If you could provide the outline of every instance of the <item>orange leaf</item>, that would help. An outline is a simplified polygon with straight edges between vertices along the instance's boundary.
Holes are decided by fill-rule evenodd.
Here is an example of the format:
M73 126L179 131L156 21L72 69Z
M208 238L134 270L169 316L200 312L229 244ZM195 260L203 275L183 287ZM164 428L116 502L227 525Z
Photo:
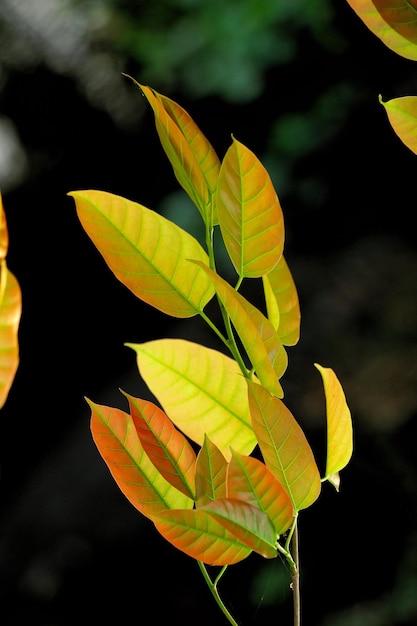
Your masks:
M6 217L3 205L1 191L0 193L0 261L4 260L7 256L9 240L8 235L8 231Z
M406 97L395 98L383 103L380 96L379 101L385 108L389 121L395 132L404 144L415 154L417 154L417 96L404 96Z
M132 418L130 415L118 409L96 404L86 399L91 409L91 428L93 439L101 455L108 467L115 481L128 500L146 517L153 519L154 515L164 510L174 508L191 509L193 501L175 488L160 474L146 454L142 446Z
M314 364L322 376L326 399L327 429L327 458L325 479L328 479L338 490L340 481L338 477L338 472L344 468L348 463L352 455L353 449L353 432L351 416L342 387L333 370L329 368L325 368L317 364Z
M274 526L268 516L257 507L246 502L230 498L223 499L214 501L204 507L204 510L209 512L215 519L236 537L239 541L266 558L275 558L277 555L277 535Z
M200 312L215 293L211 283L200 268L192 266L186 259L195 259L208 264L208 256L195 238L169 220L139 204L106 192L90 190L69 193L75 200L78 216L85 230L116 277L139 298L163 312L174 317L185 318L193 316Z
M19 284L15 277L8 269L5 260L0 261L0 409L4 406L14 379L19 363L18 330L21 316L22 304L22 298Z
M349 4L369 29L391 50L404 57L411 60L417 60L417 4L416 0L347 0Z
M215 190L220 169L220 162L212 146L190 116L182 107L172 100L147 87L135 82L146 97L154 112L156 127L162 146L172 165L176 178L199 210L206 224L213 224L217 222L215 216L210 216L213 195Z
M273 270L266 275L262 277L263 281L268 317L276 330L283 344L289 346L295 345L298 342L300 334L300 311L298 295L293 278L283 255L280 260Z
M209 511L202 509L192 510L169 510L161 512L153 520L159 533L173 545L193 558L210 565L230 565L241 561L251 554L250 548L243 544L221 524L217 521Z
M251 411L253 427L266 465L286 490L292 501L295 511L307 508L317 499L321 489L321 481L319 473L312 451L300 426L282 401L272 395L260 385L249 381L249 402Z
M269 320L257 309L215 272L205 265L195 261L207 274L212 280L217 293L233 324L240 338L260 382L273 393L280 397L284 395L278 379L285 372L288 362L287 355L277 334Z
M130 405L130 412L142 445L149 458L164 478L181 492L194 500L196 454L184 435L178 431L163 411L152 402L133 397L125 393Z
M265 513L274 525L277 535L283 534L291 525L294 516L292 503L285 489L277 480L272 473L262 462L255 458L243 455L233 451L227 474L227 497L244 501L258 508Z
M196 488L196 504L197 508L203 506L216 499L226 497L226 485L227 463L225 458L215 444L205 435L203 446L201 448L197 457L195 482Z
M217 190L217 209L222 236L228 253L239 276L244 277L259 277L271 271L281 257L284 243L284 227L282 210L271 180L266 170L253 152L233 138L233 142L222 161Z

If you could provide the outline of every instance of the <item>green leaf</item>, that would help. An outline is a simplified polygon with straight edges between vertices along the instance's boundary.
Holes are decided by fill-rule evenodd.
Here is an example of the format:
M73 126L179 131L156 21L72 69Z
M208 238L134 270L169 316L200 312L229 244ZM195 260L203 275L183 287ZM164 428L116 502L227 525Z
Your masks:
M209 512L215 519L237 538L239 542L244 544L254 551L266 558L275 558L277 555L277 538L274 526L269 518L258 508L246 502L230 498L214 501L204 507L204 510Z
M389 48L396 53L410 60L417 60L417 4L416 0L347 0L349 4L369 29Z
M133 397L124 392L129 402L131 415L144 450L161 475L172 485L189 497L195 500L195 475L196 455L192 447L183 434L179 432L161 409L152 402Z
M177 548L195 559L207 564L219 566L234 564L243 560L251 553L250 548L238 541L236 537L214 518L210 511L202 509L178 510L162 511L153 521L161 535Z
M352 455L353 449L353 432L351 416L341 384L332 369L315 364L322 377L323 381L326 400L327 428L327 460L326 465L325 480L329 480L338 490L340 481L338 474L348 463Z
M259 277L271 271L278 262L282 254L284 242L284 224L282 210L274 187L266 170L253 152L234 139L222 162L217 189L217 209L222 236L229 255L237 272L240 277Z
M291 413L281 400L273 396L267 389L249 380L249 401L253 427L266 465L286 490L293 504L294 510L298 511L311 505L317 498L321 489L320 475L312 451L303 431Z
M126 344L136 352L139 371L147 385L164 409L168 416L183 433L201 446L206 434L226 458L230 458L230 446L245 454L251 453L257 443L252 429L247 397L247 386L237 363L229 357L217 351L186 340L176 339L162 339L139 344Z
M227 485L228 497L244 501L258 508L265 513L274 525L277 536L282 534L291 526L294 515L292 503L286 491L267 467L262 462L255 458L243 455L233 451L227 474Z
M406 96L383 102L381 97L378 99L385 108L389 121L395 132L404 144L415 154L417 154L417 96Z
M209 215L213 209L214 194L220 169L220 162L212 146L190 116L182 107L172 100L147 87L134 81L146 97L154 112L156 127L162 146L173 168L176 177L179 183L187 193L199 210L205 223L213 225L218 222L215 215Z
M144 451L134 424L132 417L119 409L96 404L86 399L91 409L91 428L93 439L100 453L115 481L122 492L135 508L148 518L153 519L154 515L167 509L179 508L183 509L192 508L193 501L175 488L159 473Z
M214 443L205 435L203 444L197 456L195 480L196 492L196 504L197 508L203 506L216 499L222 498L226 497L226 477L228 465L223 455Z
M208 264L208 256L198 242L192 236L170 221L141 205L110 193L92 190L70 192L75 201L77 213L83 227L116 277L139 298L161 311L174 317L185 318L193 316L201 312L214 294L213 286L203 271L197 266L193 267L186 259L195 259Z
M268 318L276 329L282 343L287 346L293 346L298 342L300 334L300 318L301 318L298 295L293 278L283 255L279 262L271 272L262 277L264 289Z
M286 352L273 326L265 316L215 272L206 266L198 263L212 280L216 291L238 334L260 382L273 393L279 397L283 397L283 391L278 379L282 376L287 367L288 361Z

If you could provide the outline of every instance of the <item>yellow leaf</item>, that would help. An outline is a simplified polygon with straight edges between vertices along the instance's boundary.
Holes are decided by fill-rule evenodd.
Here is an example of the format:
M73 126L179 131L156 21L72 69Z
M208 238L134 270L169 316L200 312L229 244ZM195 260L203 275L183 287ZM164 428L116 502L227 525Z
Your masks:
M404 144L415 154L417 154L417 96L405 96L384 102L379 98L380 102L385 108L389 121L395 132Z

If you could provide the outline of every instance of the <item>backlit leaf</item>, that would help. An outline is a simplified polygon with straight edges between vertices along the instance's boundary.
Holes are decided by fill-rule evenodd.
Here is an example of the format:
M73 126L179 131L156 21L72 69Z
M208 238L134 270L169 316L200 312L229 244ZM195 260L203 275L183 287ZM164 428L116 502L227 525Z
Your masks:
M191 117L180 105L146 86L137 84L146 97L154 112L156 127L160 140L166 154L170 161L177 179L199 210L206 224L216 224L216 216L210 223L210 211L220 169L220 162L211 144L200 130Z
M228 253L239 276L244 277L259 277L271 271L281 257L284 243L284 227L282 210L274 187L267 171L255 155L242 144L234 139L222 162L217 189L217 209L222 236Z
M222 498L226 497L226 485L227 463L223 455L214 443L206 436L197 457L195 478L196 494L196 504L197 508L203 506L216 499Z
M83 227L116 277L138 297L168 315L183 318L194 316L201 311L214 294L212 285L208 278L200 268L189 263L186 259L196 259L203 263L208 263L208 256L198 242L188 233L167 219L139 204L106 192L90 190L69 193L75 200L77 213Z
M206 266L198 263L212 280L217 293L233 324L240 338L260 382L273 393L279 397L283 396L282 388L278 380L286 370L288 362L287 354L277 334L270 321L257 309L215 272Z
M139 344L126 344L136 352L139 371L144 380L163 408L168 416L183 433L201 446L206 434L226 458L230 459L230 445L243 454L249 454L257 443L252 429L247 397L247 386L237 363L229 357L217 351L186 340L178 339L162 339Z
M303 431L291 413L281 400L275 397L260 385L249 381L249 401L253 427L257 437L264 461L267 466L286 490L292 501L295 511L307 508L317 499L321 489L320 475L312 451Z
M17 280L7 267L6 260L0 261L0 409L4 406L14 379L19 363L18 330L21 316L22 304L21 290Z
M217 521L209 511L202 509L192 510L171 510L161 512L153 521L158 531L173 545L193 558L210 565L230 565L241 561L251 554L251 549L238 541L236 537Z
M239 541L266 558L273 558L277 556L277 535L274 527L267 515L258 508L246 502L230 498L223 499L214 501L204 507L204 510L209 512L215 519L236 537Z
M142 445L147 455L157 469L168 482L189 497L195 500L195 473L196 455L192 447L183 434L179 432L161 409L152 402L133 397L126 393L124 394L129 402L130 412Z
M327 457L325 478L331 481L338 491L340 481L335 475L347 465L352 455L353 449L353 432L351 416L342 387L333 370L329 368L325 368L315 363L315 365L322 377L324 386L326 401L327 427Z
M158 512L173 508L187 509L193 507L193 501L175 488L160 474L146 454L142 446L132 418L129 414L116 408L99 405L87 400L91 410L91 428L93 439L100 453L118 486L134 507L147 517L152 519Z
M411 60L417 60L417 0L347 0L349 4L370 30L391 50L404 57Z
M273 270L266 275L262 277L263 281L268 318L270 320L277 332L283 345L292 346L298 342L300 334L300 311L298 295L294 281L284 256L282 256L280 260Z
M406 96L383 102L381 98L379 100L384 107L388 116L389 121L395 132L405 145L415 154L417 154L417 96Z
M242 455L233 451L231 460L229 464L227 478L227 491L228 497L244 501L258 508L265 513L274 525L277 535L281 535L291 526L293 519L293 506L287 492L264 463L253 457Z

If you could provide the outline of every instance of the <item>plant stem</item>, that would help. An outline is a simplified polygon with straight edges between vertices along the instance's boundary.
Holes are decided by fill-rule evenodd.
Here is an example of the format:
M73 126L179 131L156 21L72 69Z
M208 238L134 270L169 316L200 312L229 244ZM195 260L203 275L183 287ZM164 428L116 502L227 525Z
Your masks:
M294 563L294 567L291 568L291 577L292 581L291 585L293 597L294 626L301 626L301 614L300 591L299 557L298 534L298 529L297 524L295 524L291 540L291 550Z
M201 561L197 561L197 562L205 580L212 594L221 610L232 626L238 626L238 624L230 613L227 609L222 600L218 592L217 585L228 566L223 567L218 575L213 582L210 577L205 566Z

